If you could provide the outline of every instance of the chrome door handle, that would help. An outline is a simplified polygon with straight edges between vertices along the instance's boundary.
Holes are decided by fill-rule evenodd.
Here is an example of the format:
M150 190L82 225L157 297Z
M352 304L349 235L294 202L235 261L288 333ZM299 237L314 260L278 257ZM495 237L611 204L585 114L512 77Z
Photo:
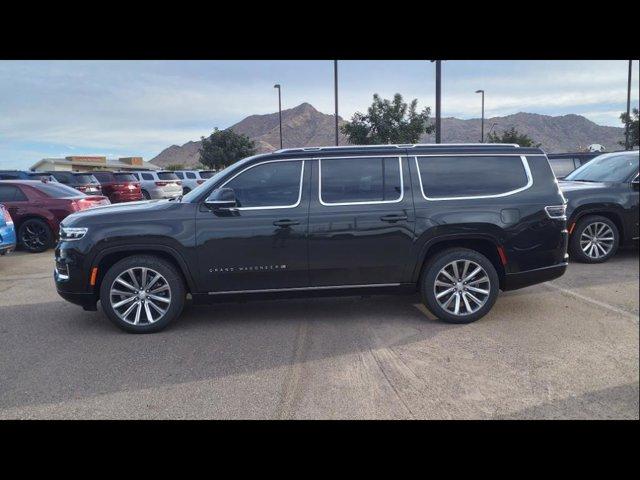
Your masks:
M380 216L380 220L387 222L394 222L406 220L408 219L407 215L385 215L381 217Z
M283 227L287 227L297 225L301 222L293 220L284 219L282 220L274 221L273 224L274 226Z

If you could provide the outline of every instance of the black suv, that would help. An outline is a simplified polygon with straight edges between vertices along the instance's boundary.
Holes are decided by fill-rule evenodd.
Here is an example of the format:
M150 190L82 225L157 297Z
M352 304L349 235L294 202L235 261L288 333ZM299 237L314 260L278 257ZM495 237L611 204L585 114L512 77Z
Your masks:
M61 183L67 185L88 195L102 195L102 189L100 184L96 178L89 172L52 171L47 173Z
M180 315L188 292L196 303L281 296L350 295L420 291L425 305L438 317L446 322L467 323L483 317L492 307L500 290L516 289L562 276L567 266L567 237L564 199L544 153L538 148L520 148L516 145L398 145L288 149L244 159L217 173L199 188L178 199L99 207L65 218L56 252L55 282L61 297L95 311L98 299L110 320L129 332L157 332Z
M598 263L606 261L614 255L619 245L628 244L639 238L639 192L638 175L640 152L636 151L618 152L600 155L568 175L565 180L559 182L561 189L568 200L567 211L570 238L569 249L572 259L587 263Z

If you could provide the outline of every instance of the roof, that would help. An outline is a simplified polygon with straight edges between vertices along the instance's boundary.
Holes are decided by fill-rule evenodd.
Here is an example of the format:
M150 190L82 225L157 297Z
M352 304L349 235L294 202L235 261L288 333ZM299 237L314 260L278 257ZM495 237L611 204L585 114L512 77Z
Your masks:
M85 161L74 161L64 158L44 158L30 167L30 170L37 170L43 163L51 163L59 165L79 166L96 167L96 166L119 170L121 169L132 170L161 170L161 168L148 162L144 162L143 166L136 165L136 166L123 162L117 159L107 159L105 164L96 164L95 162Z
M313 147L290 148L277 150L272 153L279 153L319 151L339 150L360 149L406 149L424 147L435 147L439 148L454 147L483 147L487 148L496 147L501 147L520 148L519 144L489 143L448 143L444 144L440 143L441 144L388 144L366 145L352 145Z

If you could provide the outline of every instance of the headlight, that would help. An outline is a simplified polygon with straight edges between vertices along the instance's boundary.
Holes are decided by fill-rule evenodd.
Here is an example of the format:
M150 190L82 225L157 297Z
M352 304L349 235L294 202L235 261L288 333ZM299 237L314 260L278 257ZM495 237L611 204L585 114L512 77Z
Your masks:
M83 227L76 228L66 227L60 227L60 239L66 241L78 240L83 238L86 234L89 228Z
M554 219L566 220L566 204L562 205L550 206L545 206L545 210L549 218Z

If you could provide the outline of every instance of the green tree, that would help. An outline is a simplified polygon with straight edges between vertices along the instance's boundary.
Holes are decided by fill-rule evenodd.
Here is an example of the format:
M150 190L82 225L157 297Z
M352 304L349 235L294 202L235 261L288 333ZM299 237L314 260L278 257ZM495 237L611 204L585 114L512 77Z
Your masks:
M639 119L639 108L633 108L630 116L629 117L625 111L620 115L620 119L625 126L629 125L629 142L631 149L635 146L639 146L639 136L640 132ZM619 145L625 146L625 142L623 140Z
M245 135L237 134L230 129L222 130L215 128L213 133L208 137L201 137L200 162L209 168L218 170L226 167L241 159L256 154L255 143Z
M517 144L521 147L538 147L542 144L537 143L526 134L521 134L513 127L508 130L503 131L501 135L497 133L493 132L488 135L487 139L488 143L504 143Z
M184 164L170 164L166 166L165 169L171 171L184 170L185 168Z
M375 144L390 144L417 143L422 133L431 133L435 127L429 124L430 107L426 107L422 112L417 113L417 98L409 104L405 103L398 92L391 101L387 99L381 99L378 94L373 94L373 103L368 109L367 115L357 112L352 116L351 122L344 124L341 128L342 133L347 136L349 143L358 145Z

